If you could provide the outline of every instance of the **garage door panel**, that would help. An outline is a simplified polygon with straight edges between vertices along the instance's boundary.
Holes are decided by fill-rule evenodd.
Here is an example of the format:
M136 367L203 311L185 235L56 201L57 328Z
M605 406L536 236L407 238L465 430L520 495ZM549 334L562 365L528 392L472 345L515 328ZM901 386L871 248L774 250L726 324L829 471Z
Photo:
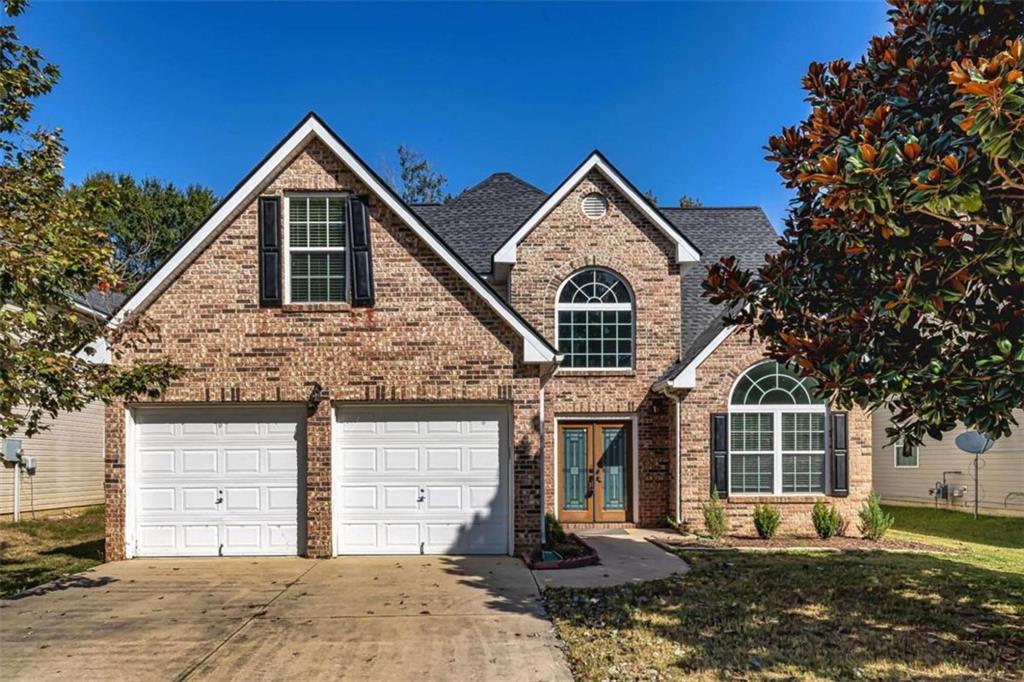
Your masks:
M218 489L214 487L209 488L193 487L189 487L182 490L182 511L186 513L203 512L217 512Z
M500 406L442 405L434 406L394 406L340 407L337 418L335 488L337 499L335 521L338 553L506 553L508 548L508 466L506 409Z
M298 462L304 438L304 415L299 409L253 407L244 409L211 409L169 408L141 409L136 416L137 473L136 478L136 553L140 555L227 555L298 554L299 497Z
M227 473L259 473L260 469L260 453L259 449L225 449L224 454L224 471Z
M383 451L383 470L387 472L399 472L418 471L420 466L419 461L419 450L415 448L402 447L404 448L385 448Z
M149 473L175 473L176 452L172 449L164 450L141 450L139 453L137 471L144 474Z
M201 474L216 473L218 470L218 451L215 449L183 449L181 452L181 472L185 474Z

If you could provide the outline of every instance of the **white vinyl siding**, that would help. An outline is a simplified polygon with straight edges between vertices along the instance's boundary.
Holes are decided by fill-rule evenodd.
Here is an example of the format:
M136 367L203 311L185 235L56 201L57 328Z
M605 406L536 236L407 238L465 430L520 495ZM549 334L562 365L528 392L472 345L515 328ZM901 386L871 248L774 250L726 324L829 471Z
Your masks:
M347 297L347 261L345 249L347 210L346 199L342 196L307 196L291 195L286 198L286 276L287 302L295 303L344 302Z
M54 510L102 504L104 500L104 403L98 400L86 405L80 412L62 412L56 418L44 417L43 423L50 426L27 439L21 431L11 437L22 439L25 456L37 457L37 471L32 477L21 470L21 512ZM14 468L2 467L0 471L0 514L8 515L13 513L13 496Z
M872 415L872 485L886 503L935 506L936 502L929 492L942 478L943 472L961 472L946 474L950 487L965 488L965 494L948 501L939 500L938 507L969 511L974 508L974 456L959 450L955 444L955 437L966 429L960 428L945 434L941 441L927 438L919 448L917 467L896 467L894 459L894 448L885 432L892 416L880 409ZM979 511L988 514L1024 515L1024 410L1016 410L1014 414L1018 424L1009 438L997 440L990 451L981 456L979 487Z

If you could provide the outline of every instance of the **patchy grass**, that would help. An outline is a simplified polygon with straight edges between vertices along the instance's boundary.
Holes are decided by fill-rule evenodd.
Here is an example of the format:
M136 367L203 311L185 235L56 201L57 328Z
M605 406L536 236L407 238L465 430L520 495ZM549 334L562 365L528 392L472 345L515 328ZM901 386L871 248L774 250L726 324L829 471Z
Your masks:
M949 548L964 553L970 563L983 567L1013 572L1024 575L1024 518L1014 517L980 516L976 520L972 514L955 511L917 507L884 506L885 511L895 516L895 526L888 536L896 540L918 541Z
M103 562L104 508L97 505L74 515L42 519L0 523L0 596L7 596L58 578L85 570Z
M1013 534L1019 532L1021 520L985 520L984 530L966 523L964 518L937 518L896 508L896 533L902 540L947 546L958 551L945 554L862 552L853 553L701 551L677 550L693 569L687 576L621 587L585 590L554 588L544 591L548 608L567 647L571 664L578 679L849 679L1024 679L1024 559Z

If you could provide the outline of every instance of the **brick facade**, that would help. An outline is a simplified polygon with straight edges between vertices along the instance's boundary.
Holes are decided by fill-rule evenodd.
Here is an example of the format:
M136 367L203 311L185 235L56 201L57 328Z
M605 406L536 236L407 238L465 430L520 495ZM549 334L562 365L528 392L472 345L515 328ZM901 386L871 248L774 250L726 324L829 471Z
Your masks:
M596 171L589 174L518 246L518 256L507 291L511 305L549 341L555 340L555 300L558 287L579 268L597 265L619 273L631 287L635 301L635 368L603 372L562 371L546 375L542 366L522 363L522 339L469 286L377 197L369 196L376 302L372 308L352 309L342 304L259 307L257 202L254 197L144 311L154 332L121 361L168 359L184 371L159 400L161 405L305 403L316 382L329 391L329 398L310 411L306 420L305 525L301 532L308 556L324 557L332 554L331 432L334 408L347 402L484 402L508 405L512 418L514 545L520 551L538 542L543 479L548 510L556 510L556 418L609 416L636 421L637 477L631 482L629 523L645 526L662 525L675 511L675 489L680 488L683 522L700 524L699 504L707 497L709 478L709 413L725 410L733 379L762 356L760 347L733 336L706 360L698 372L699 387L681 396L682 480L675 481L675 403L650 387L680 355L680 268L675 262L675 245ZM369 192L325 145L315 139L299 151L259 194L279 196L292 191ZM106 442L107 558L124 558L126 405L115 402L107 407ZM865 414L851 413L850 436L851 496L836 501L849 519L870 488L870 425ZM783 530L805 528L809 522L809 500L772 500L783 507ZM599 190L609 201L606 215L593 221L581 212L581 197ZM748 528L751 503L728 500L729 516L737 530ZM544 425L540 424L540 385L544 384Z
M636 419L637 465L638 480L631 482L632 494L636 496L638 516L630 520L639 525L663 525L668 512L674 451L672 442L673 402L650 387L680 353L680 268L675 262L676 245L654 226L647 218L597 171L590 172L518 246L517 263L511 274L511 304L552 343L555 338L555 306L558 289L573 273L587 266L600 266L619 274L632 289L635 305L635 357L633 370L598 371L560 370L545 383L545 434L547 502L553 512L556 498L556 417L619 416ZM593 220L582 213L582 197L597 190L609 201L605 216Z
M703 530L702 504L709 499L711 482L710 463L710 414L727 412L730 393L735 380L750 366L764 359L763 348L759 342L750 342L746 334L740 332L732 335L699 366L697 373L697 387L686 392L680 399L681 429L681 473L680 490L682 523L694 532ZM857 510L867 497L871 487L871 418L861 410L852 410L849 415L849 456L850 494L845 497L826 497L826 501L835 505L846 520L855 523ZM778 507L781 513L780 533L813 533L810 515L814 502L822 497L809 495L788 497L733 496L723 501L732 532L753 535L755 531L752 520L753 509L756 504L768 502Z
M463 280L375 197L369 198L377 302L372 309L352 309L339 304L261 308L258 303L258 245L256 200L251 201L146 310L146 319L158 332L122 361L165 358L185 369L160 399L162 403L195 404L305 402L315 381L328 390L333 405L348 401L484 401L508 404L513 414L516 544L525 548L539 537L539 490L537 477L539 369L522 363L522 340ZM323 405L307 422L307 540L309 556L329 556L331 547L329 407ZM261 194L316 190L368 192L321 142L314 140L301 151ZM106 437L107 555L112 560L124 557L124 404L109 406Z

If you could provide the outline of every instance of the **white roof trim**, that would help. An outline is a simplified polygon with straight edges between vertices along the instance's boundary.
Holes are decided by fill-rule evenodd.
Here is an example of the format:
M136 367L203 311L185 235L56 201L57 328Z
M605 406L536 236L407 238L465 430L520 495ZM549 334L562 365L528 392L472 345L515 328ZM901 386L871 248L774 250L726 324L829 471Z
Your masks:
M674 389L691 389L696 387L696 375L698 367L736 330L735 324L723 328L715 338L701 350L699 354L689 363L669 382L669 386Z
M676 263L695 263L700 261L700 254L675 227L670 224L664 217L636 192L635 188L603 158L599 152L595 151L572 173L501 247L496 252L493 259L496 264L515 264L517 260L517 246L582 180L589 172L596 169L606 178L642 212L667 237L676 244Z
M217 209L188 240L121 308L110 322L116 326L130 313L145 306L207 245L215 238L224 224L248 204L280 168L314 136L331 149L356 176L396 214L506 322L523 338L523 361L529 363L543 363L558 362L554 350L516 314L435 235L408 208L340 139L312 113L225 199Z

